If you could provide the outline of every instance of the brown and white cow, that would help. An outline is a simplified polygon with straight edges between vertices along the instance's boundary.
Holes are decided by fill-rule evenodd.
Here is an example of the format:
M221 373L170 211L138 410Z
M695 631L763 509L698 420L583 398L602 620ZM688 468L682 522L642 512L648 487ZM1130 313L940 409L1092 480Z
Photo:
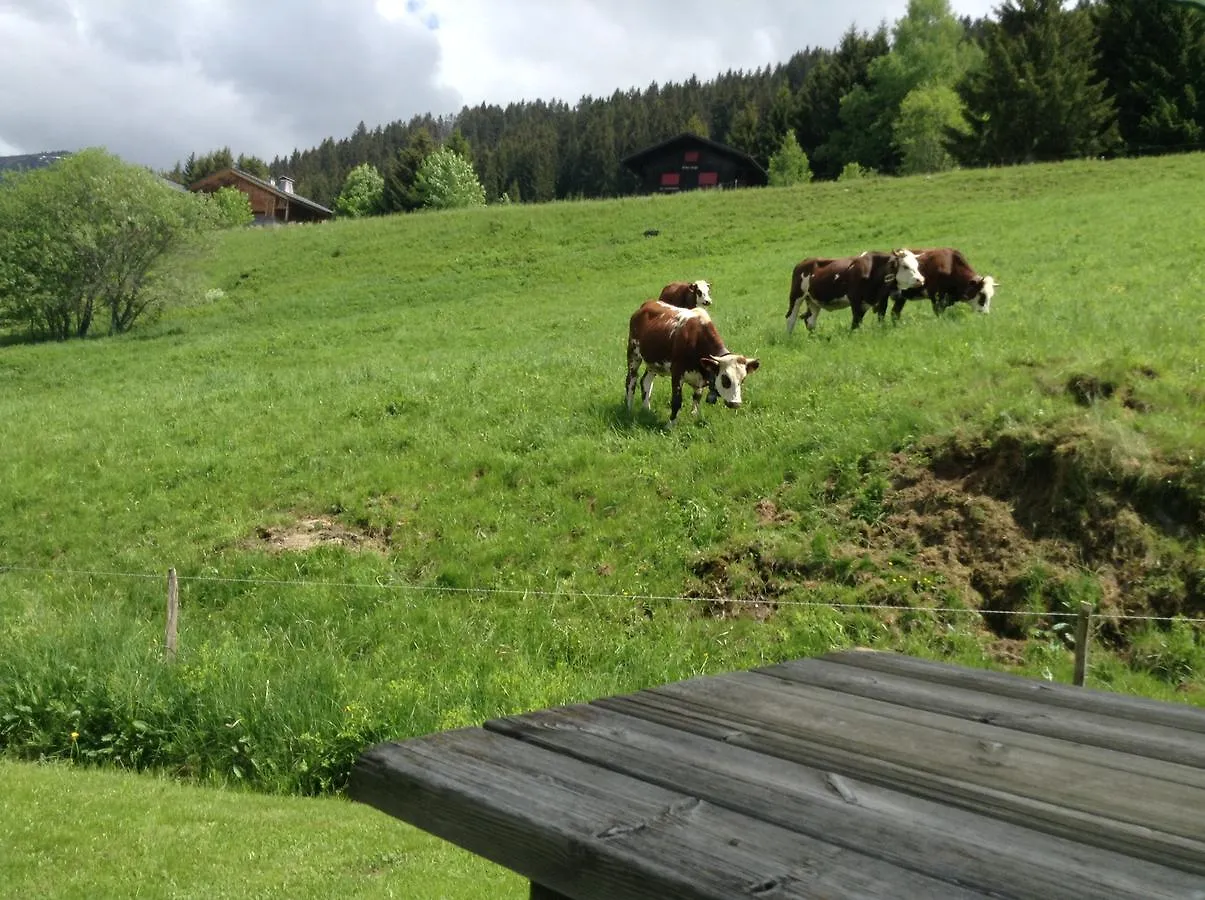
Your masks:
M697 415L704 388L710 388L709 403L721 398L730 409L742 404L741 386L748 374L759 368L760 360L729 352L708 313L703 308L685 309L657 300L648 300L630 318L627 354L626 402L628 410L632 412L636 383L640 380L644 410L651 410L651 394L654 378L658 375L670 375L672 384L670 427L674 426L682 404L682 386L685 381L693 388L692 414ZM642 363L646 367L642 377L637 377Z
M787 332L792 333L803 305L809 308L804 320L809 331L814 330L820 310L834 310L851 307L853 315L852 328L858 328L868 310L879 309L895 291L924 285L915 255L907 249L898 249L888 253L867 251L856 257L832 258L808 258L796 265L792 277L787 315Z
M935 313L939 314L946 308L956 302L969 302L977 312L988 313L997 283L991 275L978 275L958 248L947 248L914 249L924 281L923 285L897 291L893 294L892 317L897 321L907 300L927 296L931 301ZM885 316L887 298L883 298L876 310L880 320Z
M686 308L694 308L712 305L709 282L702 280L691 282L672 282L664 287L660 293L659 300L677 307Z

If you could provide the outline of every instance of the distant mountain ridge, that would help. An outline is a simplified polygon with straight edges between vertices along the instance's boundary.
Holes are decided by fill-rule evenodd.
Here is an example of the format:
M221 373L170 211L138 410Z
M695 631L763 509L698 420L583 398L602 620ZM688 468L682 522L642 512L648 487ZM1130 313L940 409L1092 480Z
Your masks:
M0 172L33 169L46 167L61 159L70 155L72 151L62 150L30 154L0 156Z

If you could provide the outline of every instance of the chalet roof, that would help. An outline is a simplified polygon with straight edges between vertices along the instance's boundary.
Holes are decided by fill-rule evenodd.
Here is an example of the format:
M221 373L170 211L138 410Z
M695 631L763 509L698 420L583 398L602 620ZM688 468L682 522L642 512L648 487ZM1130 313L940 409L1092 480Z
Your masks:
M238 180L242 180L282 198L331 217L335 215L333 211L299 194L283 191L271 182L253 175L237 167L231 167L211 174L189 186L189 190L195 191L204 189L215 184L220 185L228 181L231 176Z
M633 153L621 160L622 165L634 170L646 159L675 146L702 146L740 161L764 175L765 171L752 156L734 147L703 137L692 132L682 132L682 133Z

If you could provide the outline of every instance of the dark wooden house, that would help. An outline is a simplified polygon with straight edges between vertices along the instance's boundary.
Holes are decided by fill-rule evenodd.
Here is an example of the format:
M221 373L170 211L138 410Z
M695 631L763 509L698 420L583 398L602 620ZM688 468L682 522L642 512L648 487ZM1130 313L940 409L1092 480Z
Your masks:
M689 132L684 132L672 138L637 152L623 159L622 164L637 174L646 193L673 192L702 188L764 186L768 181L767 173L751 156L735 148Z
M278 178L275 183L252 175L238 168L228 168L205 177L188 187L192 191L212 193L223 187L234 187L246 194L250 200L255 224L285 224L295 222L315 222L330 219L335 215L331 210L294 192L292 179L285 176Z

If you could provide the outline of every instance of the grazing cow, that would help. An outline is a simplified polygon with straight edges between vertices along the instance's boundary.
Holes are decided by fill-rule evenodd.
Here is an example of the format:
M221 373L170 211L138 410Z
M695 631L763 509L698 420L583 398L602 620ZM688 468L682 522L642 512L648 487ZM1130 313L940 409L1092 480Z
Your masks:
M913 251L918 259L919 269L924 279L924 285L900 290L893 293L892 315L894 320L898 320L905 304L908 300L926 296L931 300L935 314L939 314L946 308L956 302L969 302L977 312L988 313L997 283L991 275L979 276L967 261L962 252L954 248L931 248ZM885 296L875 310L881 320L887 311Z
M693 282L673 282L665 286L660 293L659 300L677 307L686 308L693 308L711 305L710 284L704 280L698 280Z
M727 349L708 313L703 308L685 309L656 300L648 300L631 316L627 352L626 402L628 410L632 412L636 383L640 381L644 408L650 411L652 384L657 375L670 374L672 385L670 428L674 425L682 404L682 383L687 381L693 388L692 414L697 415L704 387L710 389L708 403L722 398L727 406L734 409L742 404L741 386L748 374L759 368L759 360L732 353ZM643 376L637 379L641 363L646 367Z
M808 258L799 263L793 270L787 316L787 332L792 333L804 302L809 308L804 320L809 331L814 330L820 311L851 307L853 315L852 329L858 328L867 310L880 308L894 291L924 285L924 278L919 271L916 256L905 248L887 253L867 251L858 256L841 258Z

